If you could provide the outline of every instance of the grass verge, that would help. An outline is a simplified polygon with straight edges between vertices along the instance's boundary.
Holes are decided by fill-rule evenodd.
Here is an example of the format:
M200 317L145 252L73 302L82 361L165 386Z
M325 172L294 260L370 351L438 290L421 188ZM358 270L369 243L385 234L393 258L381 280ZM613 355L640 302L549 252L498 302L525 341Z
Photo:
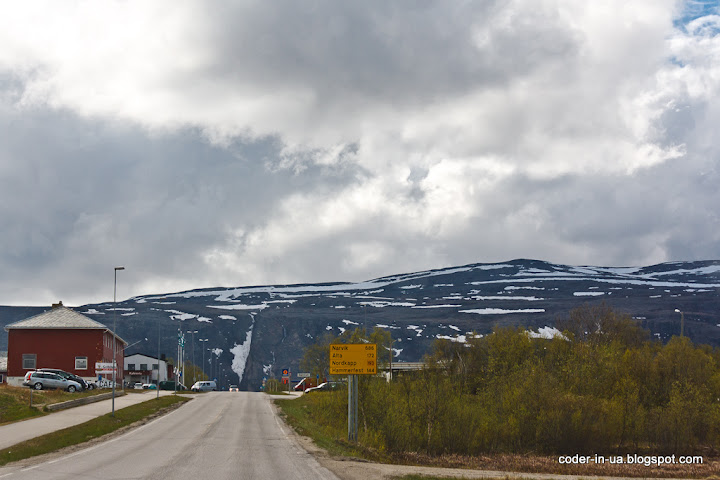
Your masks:
M389 458L381 455L375 451L366 448L359 444L353 444L347 441L347 432L343 435L335 429L316 422L311 416L312 406L307 397L294 397L290 399L274 399L275 404L280 408L280 413L285 421L300 434L311 438L316 445L328 451L331 455L340 456L358 457L373 461L388 462Z
M190 399L173 395L151 400L115 411L115 417L107 414L84 423L25 441L5 449L0 450L0 466L16 461L52 452L66 447L83 443L115 431L136 422L156 414L165 409L176 407Z
M60 390L49 390L33 391L29 388L25 387L17 387L5 385L0 385L0 425L17 421L45 414L43 407L47 405L63 402L80 398L93 396L107 392L110 390L91 390L80 392L70 393ZM30 400L32 394L32 406L30 406Z

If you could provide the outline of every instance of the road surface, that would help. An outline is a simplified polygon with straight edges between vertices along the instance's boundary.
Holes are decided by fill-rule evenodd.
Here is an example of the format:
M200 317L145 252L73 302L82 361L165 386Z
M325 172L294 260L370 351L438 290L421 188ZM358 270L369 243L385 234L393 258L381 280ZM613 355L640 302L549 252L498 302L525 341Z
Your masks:
M294 440L291 433L274 414L268 395L252 392L212 392L201 395L167 415L122 435L83 450L28 467L8 466L0 468L0 480L27 480L41 478L45 480L76 479L128 480L133 479L213 480L234 479L338 479L335 475L321 465Z

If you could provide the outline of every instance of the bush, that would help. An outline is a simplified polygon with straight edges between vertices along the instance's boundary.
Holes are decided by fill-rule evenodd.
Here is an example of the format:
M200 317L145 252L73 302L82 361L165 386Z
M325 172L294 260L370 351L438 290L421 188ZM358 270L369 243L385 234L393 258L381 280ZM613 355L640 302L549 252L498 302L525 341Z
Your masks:
M686 338L674 338L665 346L651 340L628 316L617 314L604 307L572 313L566 338L534 339L518 328L496 328L492 334L463 345L442 340L438 341L427 359L428 369L403 374L390 384L380 378L361 377L359 388L359 440L366 446L386 453L421 452L434 455L447 454L477 455L487 452L536 452L561 454L657 451L685 454L704 447L717 447L720 440L720 352L705 346L695 346ZM312 405L314 418L330 428L345 432L347 417L347 392L320 395Z

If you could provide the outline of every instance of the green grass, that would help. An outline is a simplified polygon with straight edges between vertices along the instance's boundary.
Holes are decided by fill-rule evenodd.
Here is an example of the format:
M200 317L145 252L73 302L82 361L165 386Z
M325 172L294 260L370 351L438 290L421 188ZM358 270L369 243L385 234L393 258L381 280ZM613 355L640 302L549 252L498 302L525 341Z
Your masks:
M0 385L0 425L17 421L37 416L44 415L43 406L80 398L92 396L108 392L108 390L93 390L80 392L70 393L60 390L51 390L33 391L26 387L16 387L5 385ZM32 393L32 409L30 406L30 397Z
M84 423L25 441L5 449L0 450L0 466L16 461L52 452L62 448L83 443L122 428L156 413L161 410L190 400L179 396L171 395L151 400L115 411L115 417L107 414Z
M316 445L326 450L332 455L364 458L373 461L388 461L377 452L366 448L359 444L354 444L347 441L347 429L341 430L318 423L312 417L311 412L317 408L315 404L320 397L316 395L310 395L289 399L277 399L273 401L279 407L284 420L300 434L311 438Z

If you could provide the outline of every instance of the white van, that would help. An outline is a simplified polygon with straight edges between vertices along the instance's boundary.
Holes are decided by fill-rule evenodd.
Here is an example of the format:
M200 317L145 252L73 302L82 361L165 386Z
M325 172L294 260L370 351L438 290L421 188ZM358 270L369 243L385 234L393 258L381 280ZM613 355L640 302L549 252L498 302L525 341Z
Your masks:
M191 387L191 391L199 392L204 391L217 391L217 386L215 381L198 381Z

